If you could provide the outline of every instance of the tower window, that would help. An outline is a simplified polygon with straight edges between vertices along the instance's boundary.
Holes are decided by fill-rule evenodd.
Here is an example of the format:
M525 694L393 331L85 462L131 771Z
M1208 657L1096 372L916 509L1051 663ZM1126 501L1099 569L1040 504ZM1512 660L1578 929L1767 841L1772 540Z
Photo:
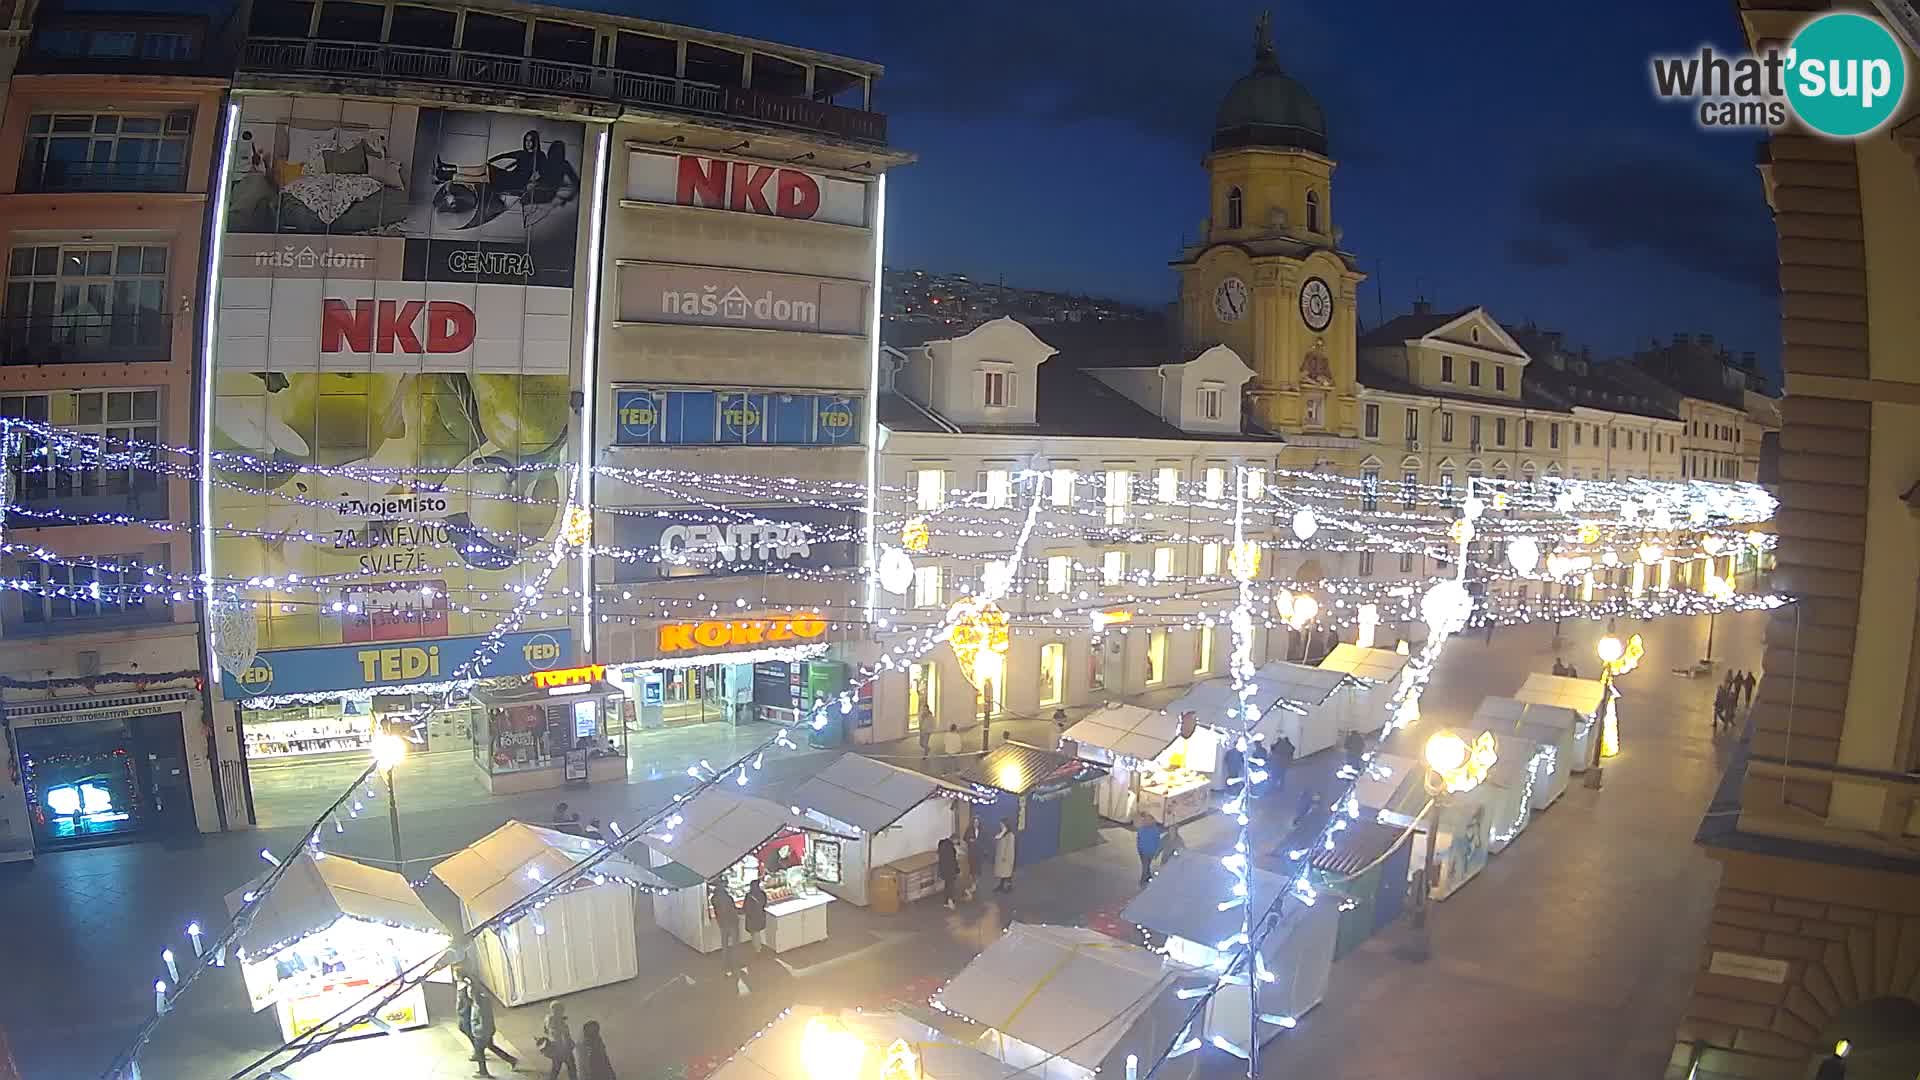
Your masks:
M1320 202L1317 192L1309 190L1306 195L1306 215L1307 231L1318 234L1321 230Z
M1238 229L1242 227L1244 218L1244 201L1240 187L1234 187L1229 190L1227 198L1227 227L1231 229Z

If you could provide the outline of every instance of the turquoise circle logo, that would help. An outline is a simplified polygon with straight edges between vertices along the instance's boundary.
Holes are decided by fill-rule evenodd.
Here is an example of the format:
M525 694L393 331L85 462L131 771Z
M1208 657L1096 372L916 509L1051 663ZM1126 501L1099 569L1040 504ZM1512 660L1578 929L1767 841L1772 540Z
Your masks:
M1786 95L1794 111L1807 126L1824 135L1851 139L1874 131L1891 118L1903 99L1907 72L1903 48L1884 24L1870 17L1852 13L1832 13L1812 20L1799 31L1789 46Z

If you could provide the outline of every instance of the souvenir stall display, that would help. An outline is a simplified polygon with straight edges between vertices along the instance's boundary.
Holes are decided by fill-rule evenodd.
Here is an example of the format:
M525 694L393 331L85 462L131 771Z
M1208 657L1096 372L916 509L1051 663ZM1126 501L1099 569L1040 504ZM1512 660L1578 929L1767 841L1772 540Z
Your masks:
M978 788L983 800L972 807L973 817L981 823L981 836L992 839L1002 819L1016 832L1016 866L1025 866L1099 843L1099 820L1095 807L1095 782L1106 773L1106 768L1051 751L1013 742L1005 742L979 759L957 779Z
M1164 954L1176 963L1217 973L1223 971L1230 957L1214 946L1241 933L1243 918L1250 913L1256 926L1271 912L1278 911L1278 921L1261 940L1260 956L1272 979L1261 985L1259 1003L1261 1014L1298 1019L1322 1001L1329 983L1340 918L1337 903L1306 904L1292 892L1287 878L1258 866L1251 867L1251 912L1236 907L1220 910L1238 879L1214 855L1186 850L1175 856L1123 910L1121 917L1165 939ZM1217 1034L1240 1048L1248 1045L1249 1008L1245 986L1226 986L1212 997L1196 1034L1208 1039ZM1286 1028L1278 1023L1262 1023L1259 1035L1262 1044Z
M638 840L651 851L652 870L674 887L653 897L656 923L686 944L704 954L718 950L723 943L708 900L708 883L719 882L737 903L752 882L760 879L768 895L767 924L770 948L778 954L828 938L827 906L836 898L822 887L842 884L844 848L860 838L836 832L768 800L712 787L681 803L665 825Z
M627 773L626 744L627 726L622 719L626 698L618 688L596 676L577 675L601 669L566 669L537 673L525 679L501 680L476 686L470 693L479 707L471 735L474 757L492 794L506 794L612 780L624 780Z
M977 1047L1033 1080L1092 1080L1096 1075L1123 1076L1128 1055L1153 1062L1183 1028L1188 1004L1170 992L1183 969L1165 956L1088 929L1014 922L1005 933L964 967L934 998L934 1006L986 1028Z
M859 837L853 841L815 841L816 846L839 845L839 872L836 880L819 880L820 889L857 905L868 906L872 886L885 869L885 879L896 883L888 902L893 909L940 892L936 853L940 840L960 834L953 800L969 798L967 791L926 775L849 752L803 783L791 796L793 806L831 831Z
M832 1011L806 1005L790 1008L708 1076L708 1080L811 1080L816 1077L834 1080L1021 1080L1024 1073L899 1012Z
M1094 786L1095 805L1101 817L1130 824L1138 813L1146 813L1163 822L1184 822L1210 810L1209 791L1221 757L1221 739L1214 729L1198 723L1198 711L1175 712L1111 703L1081 719L1065 732L1063 748L1112 770Z
M1568 769L1570 773L1586 772L1593 755L1592 739L1599 736L1598 724L1604 704L1605 686L1601 680L1532 673L1513 697L1525 703L1553 706L1569 709L1578 717Z
M293 1041L360 1003L396 976L440 954L449 946L449 933L416 896L403 875L338 856L317 856L304 849L258 906L234 946L253 1011L275 1007L282 1038ZM422 1027L429 1022L424 986L417 983L380 1009L380 1019L394 1029ZM227 895L228 910L238 913L258 883ZM345 1033L350 1036L381 1034L381 1028L363 1023ZM447 982L451 978L442 972L433 981Z
M1311 859L1312 883L1320 893L1339 898L1339 928L1333 956L1336 961L1399 917L1406 908L1414 834L1410 829L1363 818L1334 833L1332 848L1317 850Z
M1342 670L1305 666L1285 661L1274 661L1259 669L1258 679L1272 687L1277 701L1263 712L1256 728L1265 735L1268 746L1275 745L1282 734L1292 743L1296 760L1339 746L1346 731L1356 729L1361 721L1354 697L1363 686ZM1366 734L1372 735L1384 725L1383 713L1367 718Z
M480 977L506 1005L519 1005L629 979L638 974L634 901L638 891L663 889L669 882L622 857L609 857L523 917L483 931L474 940L472 953ZM599 841L511 820L478 841L436 865L431 872L458 900L465 929L483 924L605 846Z
M1544 810L1565 791L1576 752L1576 732L1580 725L1580 717L1567 707L1529 703L1515 698L1485 698L1474 716L1473 728L1490 731L1504 742L1510 735L1536 744L1530 763L1533 773L1530 803L1533 810Z

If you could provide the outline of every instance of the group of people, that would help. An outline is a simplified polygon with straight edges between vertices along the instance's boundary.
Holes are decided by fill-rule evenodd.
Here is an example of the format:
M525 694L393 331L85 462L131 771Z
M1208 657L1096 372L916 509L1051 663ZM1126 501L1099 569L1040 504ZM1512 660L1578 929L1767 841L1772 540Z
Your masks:
M557 1080L564 1073L571 1080L616 1080L597 1020L584 1023L576 1042L562 1001L551 1002L541 1036L536 1037L536 1046L549 1061L548 1080ZM490 1052L517 1072L519 1060L497 1045L494 999L490 990L470 973L461 972L456 982L456 1013L460 1030L470 1043L477 1077L490 1077L485 1054Z
M1735 726L1740 709L1751 704L1753 693L1758 678L1750 671L1730 670L1716 691L1714 706L1714 726L1717 730L1723 726L1730 729Z
M709 882L708 905L720 932L724 974L746 973L747 963L735 964L734 946L751 942L755 957L771 947L767 932L769 900L761 878L756 878L748 886L744 895L737 903L724 882L718 879Z
M1573 665L1565 663L1556 656L1552 671L1552 675L1573 678L1581 678L1578 670Z
M1017 849L1017 837L1005 818L996 822L990 838L984 831L978 818L973 818L962 838L944 837L937 846L937 869L943 885L945 907L955 910L959 901L973 899L978 882L986 871L990 852L992 873L996 879L994 893L1011 893ZM962 885L963 864L970 872L972 884Z
M598 818L591 819L583 824L581 814L577 811L572 810L567 802L561 802L556 805L553 816L554 828L559 831L603 842L608 839L607 832Z

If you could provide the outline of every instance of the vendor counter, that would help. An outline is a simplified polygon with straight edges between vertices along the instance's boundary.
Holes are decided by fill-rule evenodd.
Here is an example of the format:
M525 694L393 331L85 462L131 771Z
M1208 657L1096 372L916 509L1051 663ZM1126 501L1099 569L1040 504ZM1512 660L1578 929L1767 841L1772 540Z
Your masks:
M1208 774L1181 769L1165 771L1144 779L1139 788L1137 811L1146 814L1163 823L1180 823L1206 814L1210 809L1210 778Z
M816 892L794 896L769 904L767 911L768 946L777 954L827 939L827 907L836 899L828 894ZM719 929L711 914L704 887L693 887L653 896L657 925L701 953L717 952L722 945Z
M810 894L768 906L768 945L777 954L827 939L827 906L836 899L827 893Z

